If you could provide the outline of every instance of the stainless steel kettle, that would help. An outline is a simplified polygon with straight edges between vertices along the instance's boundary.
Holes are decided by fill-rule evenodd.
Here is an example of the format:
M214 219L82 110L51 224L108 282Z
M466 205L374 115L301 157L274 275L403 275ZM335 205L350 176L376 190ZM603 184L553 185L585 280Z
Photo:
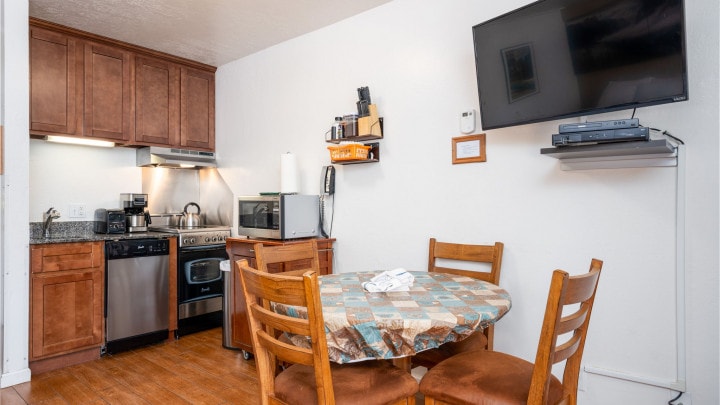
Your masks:
M201 211L199 205L193 202L189 202L189 203L185 205L183 212L183 217L181 218L180 225L182 227L194 227L201 226L201 219L200 215ZM197 210L196 214L188 212L188 207L195 206Z

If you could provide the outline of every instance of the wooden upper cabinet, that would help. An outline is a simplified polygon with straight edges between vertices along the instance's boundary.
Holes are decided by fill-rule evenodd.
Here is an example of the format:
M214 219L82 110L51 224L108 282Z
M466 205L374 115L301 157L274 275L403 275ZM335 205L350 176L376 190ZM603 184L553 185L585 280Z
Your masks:
M80 135L82 131L82 106L83 100L82 87L83 59L81 42L76 38L36 27L30 27L30 118L30 131L42 134L46 133L55 134Z
M30 18L30 85L31 89L30 132L35 135L48 135L57 134L109 140L125 146L145 146L149 145L206 150L215 150L215 67L45 21Z
M180 146L184 147L214 150L215 140L215 77L213 73L185 67L181 67L181 81L180 94L181 98L180 121Z
M131 64L132 56L130 52L117 48L86 42L85 46L84 63L85 67L84 78L85 101L84 106L84 136L89 137L107 139L126 144L134 134L135 123L131 77L132 69Z
M135 63L135 89L136 111L135 143L139 144L160 145L170 146L179 144L180 134L180 66L174 63L157 59L137 56Z

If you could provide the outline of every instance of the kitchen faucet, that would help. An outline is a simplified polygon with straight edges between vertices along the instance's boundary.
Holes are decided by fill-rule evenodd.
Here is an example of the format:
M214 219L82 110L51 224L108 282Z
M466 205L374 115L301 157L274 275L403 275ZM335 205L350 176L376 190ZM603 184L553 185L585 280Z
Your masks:
M43 222L44 220L43 229L43 234L45 238L50 237L50 226L53 219L60 218L60 213L52 207L47 210L48 211L43 213Z

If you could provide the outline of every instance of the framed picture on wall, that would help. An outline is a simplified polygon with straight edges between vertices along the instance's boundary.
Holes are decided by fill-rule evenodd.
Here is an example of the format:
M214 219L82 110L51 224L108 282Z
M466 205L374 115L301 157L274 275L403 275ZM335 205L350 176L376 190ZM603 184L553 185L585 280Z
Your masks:
M452 164L457 164L479 162L486 162L486 153L485 142L486 135L482 133L480 134L470 135L452 138Z
M501 50L504 67L509 102L511 103L535 94L539 92L539 89L534 62L532 45L528 43L517 46L505 48Z

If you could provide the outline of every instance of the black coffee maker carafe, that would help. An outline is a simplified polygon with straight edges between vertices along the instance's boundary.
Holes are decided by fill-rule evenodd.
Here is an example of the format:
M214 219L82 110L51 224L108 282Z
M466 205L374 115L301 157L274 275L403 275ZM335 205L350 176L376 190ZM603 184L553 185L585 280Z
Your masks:
M145 211L148 205L148 194L130 193L124 193L120 195L121 204L125 212L126 224L126 232L146 232L151 221L149 212Z

